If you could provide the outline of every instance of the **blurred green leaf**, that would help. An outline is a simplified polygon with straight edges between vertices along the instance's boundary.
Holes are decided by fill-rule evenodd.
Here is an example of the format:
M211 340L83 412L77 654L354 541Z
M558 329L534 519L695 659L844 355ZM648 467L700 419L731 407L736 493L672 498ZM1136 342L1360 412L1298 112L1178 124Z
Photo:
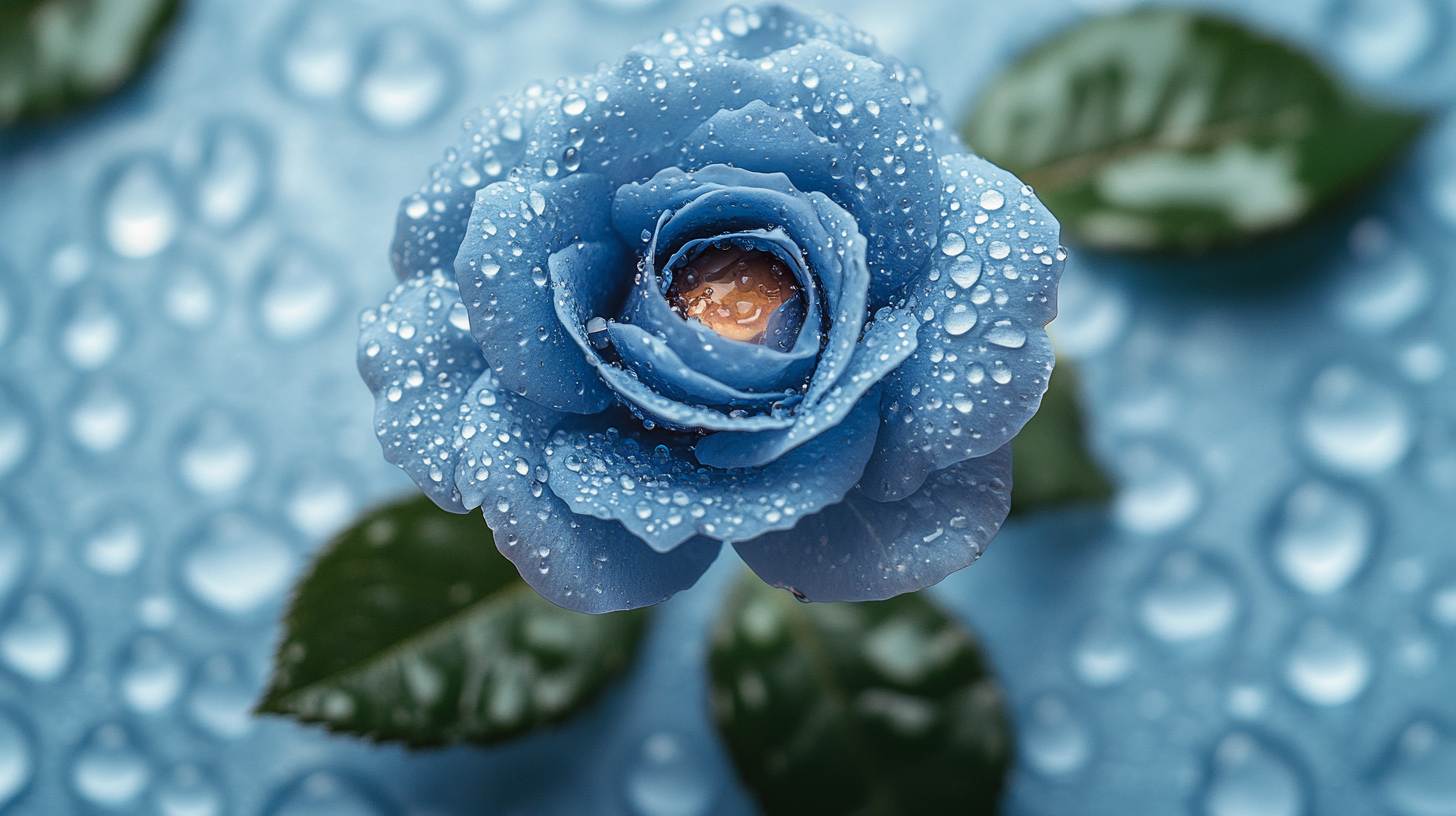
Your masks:
M338 731L417 745L498 741L557 722L583 707L627 667L637 647L646 617L645 609L592 616L562 609L539 597L495 548L491 533L478 514L456 515L439 509L427 497L419 496L372 511L328 546L296 590L269 688L258 708L261 713L285 714Z
M91 102L118 89L150 60L180 7L180 0L3 0L0 4L0 127Z
M1093 19L1062 34L1021 58L989 87L961 128L964 138L979 154L1021 176L1060 220L1066 240L1105 249L1194 251L1244 242L1290 225L1345 193L1397 156L1427 120L1419 113L1387 107L1356 97L1307 55L1232 22L1186 10L1164 8Z
M1113 486L1087 450L1075 369L1070 361L1062 359L1057 362L1039 410L1012 441L1014 473L1011 512L1015 515L1062 505L1107 501L1113 494Z
M767 814L858 814L993 814L1009 766L1012 742L1000 692L971 633L917 593L875 602L806 604L746 573L729 598L715 631L709 659L714 716L740 775Z

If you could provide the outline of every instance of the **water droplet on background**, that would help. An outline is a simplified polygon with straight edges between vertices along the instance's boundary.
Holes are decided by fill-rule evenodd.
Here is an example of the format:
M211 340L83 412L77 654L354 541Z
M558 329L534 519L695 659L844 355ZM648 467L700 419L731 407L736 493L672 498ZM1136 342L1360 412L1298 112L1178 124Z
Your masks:
M35 748L26 729L8 712L0 712L0 808L5 808L23 792L32 779L35 767Z
M208 125L203 136L201 166L195 176L193 197L196 216L199 221L217 230L228 231L241 226L257 212L263 200L268 182L268 152L257 125L240 121L222 120Z
M1391 80L1403 74L1428 54L1443 28L1435 10L1427 0L1345 0L1336 5L1331 17L1330 32L1340 58L1346 67L1363 79L1370 81Z
M81 449L93 454L108 454L118 449L132 437L137 420L137 410L129 396L112 382L101 381L88 384L74 401L68 418L71 437Z
M79 547L84 563L100 574L116 576L129 573L139 564L146 549L146 530L141 520L123 510L113 509L102 515L101 521L83 536Z
M1186 524L1198 510L1202 502L1202 490L1191 474L1169 454L1141 445L1128 450L1120 463L1124 470L1124 477L1114 503L1114 516L1124 529L1144 535L1156 535L1170 532Z
M351 85L357 70L356 35L350 22L349 9L328 4L313 4L304 16L291 20L277 59L280 80L285 90L302 99L326 99L336 97Z
M215 278L200 261L189 260L170 265L164 274L163 288L160 297L163 313L173 323L185 329L200 330L214 325L214 318L218 314L221 297L220 288Z
M1299 777L1285 760L1249 735L1236 733L1223 738L1214 753L1212 776L1203 797L1203 813L1207 816L1303 816L1306 812L1306 796Z
M76 644L74 625L53 599L37 592L22 599L11 617L0 631L0 658L8 669L32 681L42 683L54 682L62 676L73 662Z
M86 293L64 307L59 342L63 356L76 368L88 371L103 367L112 360L121 347L126 330L122 318L114 306L122 302L113 294L92 288Z
M466 15L483 21L490 21L503 17L518 8L522 0L458 0L458 4Z
M212 496L228 494L242 487L252 475L257 462L257 454L251 440L245 435L232 417L218 411L207 411L182 435L178 465L183 482L193 490L201 494Z
M1141 595L1139 605L1140 619L1149 632L1163 641L1171 643L1186 643L1210 639L1226 633L1232 626L1239 612L1239 597L1229 579L1193 551L1181 551L1168 556L1158 567L1149 586Z
M397 28L383 33L368 49L363 72L356 91L356 102L365 119L384 131L402 131L421 125L440 113L450 103L454 85L453 66L447 59L452 52L450 47L412 28Z
M237 661L227 656L215 655L202 663L189 694L186 705L188 715L193 722L206 731L221 738L235 739L248 733L253 726L252 708L258 693Z
M339 775L325 771L317 771L305 777L287 790L267 816L386 816L395 812L393 808L386 807L373 794L366 792L356 783Z
M130 736L121 725L110 723L98 727L84 745L71 768L70 779L77 793L86 801L105 808L119 809L135 801L150 783L151 769L146 759L133 744Z
M183 668L178 658L163 640L153 636L145 635L135 640L126 650L119 670L118 688L122 698L132 710L142 714L150 714L166 709L176 700L183 682Z
M1274 560L1282 575L1297 588L1309 594L1328 594L1344 587L1364 563L1373 545L1376 521L1374 511L1365 498L1349 490L1318 481L1303 484L1292 493L1283 506L1272 543Z
M1401 816L1446 816L1456 813L1456 741L1451 734L1426 721L1417 721L1406 727L1400 734L1390 763L1383 773L1379 783L1387 803Z
M1075 674L1084 684L1094 688L1103 688L1118 685L1127 679L1136 667L1136 646L1131 637L1106 621L1097 620L1088 624L1075 644L1072 653L1072 666Z
M171 173L160 159L144 157L131 160L109 172L102 196L102 228L107 243L116 254L126 258L146 258L163 251L174 241L180 228L180 214Z
M297 558L289 545L280 535L246 517L230 514L214 520L181 559L182 578L186 587L199 601L216 610L232 616L246 615L279 598L296 572Z
M217 785L203 774L196 766L185 764L176 767L158 785L155 795L158 816L222 816L226 803Z
M1285 659L1285 679L1297 696L1312 704L1322 706L1337 706L1353 701L1367 686L1374 668L1368 651L1358 639L1321 619L1315 619L1304 625Z
M342 298L340 285L332 266L311 250L290 242L280 248L265 262L258 279L256 296L259 321L265 333L275 339L288 342L304 339L322 329L338 311Z
M712 780L703 772L708 760L696 746L695 742L670 732L660 732L650 736L643 742L634 765L627 773L624 785L626 798L635 816L703 816L710 811L716 793Z
M1091 756L1092 744L1090 733L1061 698L1054 695L1044 695L1033 702L1024 721L1024 729L1018 741L1021 752L1032 768L1041 775L1052 778L1070 776L1086 766Z
M1360 476L1371 476L1384 472L1403 459L1411 446L1413 435L1411 411L1404 398L1385 384L1348 365L1335 365L1323 371L1313 382L1309 398L1301 410L1299 429L1308 449L1319 463L1338 473Z
M349 521L357 509L358 502L352 489L340 479L325 472L301 476L294 484L293 491L287 500L286 511L289 521L300 533L311 539L320 540L342 529Z

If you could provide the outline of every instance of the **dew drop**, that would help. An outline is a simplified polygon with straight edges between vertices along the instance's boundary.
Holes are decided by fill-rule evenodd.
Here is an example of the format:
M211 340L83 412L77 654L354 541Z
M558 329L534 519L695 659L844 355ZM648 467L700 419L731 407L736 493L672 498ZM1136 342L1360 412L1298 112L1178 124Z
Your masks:
M1425 0L1348 0L1337 4L1332 16L1330 33L1341 59L1351 71L1367 81L1387 81L1402 75L1430 51L1443 27L1430 3Z
M170 246L179 231L180 222L179 210L170 174L160 159L140 158L132 160L113 171L103 197L102 227L107 243L116 254L126 258L145 258L155 255Z
M569 116L577 116L583 113L586 108L586 102L584 98L577 94L573 93L567 95L563 100L561 104L562 111Z
M1282 758L1244 733L1233 733L1221 740L1214 754L1211 779L1203 796L1203 812L1208 816L1302 816L1306 811L1305 794L1298 776Z
M982 265L979 259L969 256L962 256L959 260L950 266L949 274L953 282L962 289L968 289L978 281L982 270Z
M975 308L966 303L957 302L944 314L943 323L946 333L952 336L962 336L975 326L978 320L978 314Z
M355 35L346 19L339 15L321 11L315 5L314 12L294 22L277 58L279 77L284 88L295 97L312 100L336 97L352 84L357 70Z
M717 792L713 779L703 771L709 762L694 741L670 732L657 732L644 740L634 765L628 772L624 783L627 800L636 816L703 816L709 812Z
M161 297L163 312L167 318L180 327L195 331L209 327L217 314L220 295L213 277L196 263L183 263L169 269Z
M981 208L988 211L995 211L1000 209L1004 205L1005 201L1004 195L999 191L995 189L988 189L981 193L978 203Z
M1297 696L1312 704L1320 706L1336 706L1345 704L1356 698L1368 685L1373 668L1368 650L1355 638L1321 619L1314 619L1304 626L1285 659L1284 672L1285 680Z
M1131 637L1122 632L1106 621L1095 620L1086 626L1073 648L1071 662L1075 675L1086 685L1093 688L1104 688L1118 685L1130 677L1136 666L1136 648Z
M266 151L255 127L250 124L233 121L220 121L209 126L204 135L201 166L195 182L194 204L197 220L213 228L226 231L239 227L255 214L264 196L268 172Z
M991 258L997 260L1002 260L1009 256L1010 252L1009 245L1001 241L991 241L988 248L988 253Z
M1375 515L1367 500L1351 491L1321 482L1309 482L1296 489L1286 501L1274 534L1273 549L1275 562L1286 579L1301 591L1314 595L1328 594L1344 587L1364 563L1371 548L1375 532Z
M72 365L81 370L93 370L103 367L113 359L121 346L126 329L121 318L107 301L116 302L115 296L92 293L71 303L61 330L60 344L63 354Z
M158 816L222 816L226 807L224 798L217 785L202 774L195 766L185 764L177 767L160 783L155 795Z
M1182 550L1166 558L1156 571L1150 584L1140 597L1138 611L1144 627L1160 640L1171 643L1187 643L1206 640L1222 635L1230 629L1238 613L1239 599L1230 581L1193 552Z
M68 423L72 438L83 450L96 454L105 454L116 450L131 437L136 420L136 411L128 397L113 385L108 383L95 383L78 398L71 410Z
M84 562L93 570L101 574L115 576L130 573L140 563L146 547L146 534L143 526L139 520L120 511L108 512L101 522L84 536L80 548Z
M276 250L260 271L256 297L258 319L265 333L276 340L290 342L305 339L322 329L337 312L341 299L340 288L331 267L313 252L297 244L289 243Z
M384 804L353 781L327 771L315 771L291 786L278 797L275 808L267 812L267 816L377 816L395 813L395 809Z
M1025 331L1013 325L1010 320L998 320L984 333L983 338L988 342L1001 347L1014 349L1022 347L1027 339Z
M1147 447L1136 447L1127 452L1122 464L1126 471L1114 503L1114 517L1125 530L1145 535L1158 535L1179 528L1191 519L1202 502L1202 491L1192 475L1177 461L1165 454Z
M9 712L0 712L0 808L5 808L24 791L32 779L35 767L35 748L25 730Z
M60 678L70 666L74 656L76 636L71 622L54 601L44 595L36 593L22 599L13 616L0 631L0 657L8 668L34 682L48 683Z
M945 255L954 257L960 255L966 249L966 243L964 237L958 232L952 232L945 233L940 242L940 246L941 250Z
M252 475L257 462L254 446L231 417L216 411L205 412L183 435L177 464L183 482L194 491L203 495L216 496L230 493L242 487Z
M189 718L202 729L221 738L234 739L245 735L251 730L253 723L251 712L257 692L247 680L245 674L234 659L221 655L216 655L203 662L187 699L186 708Z
M1315 379L1308 399L1300 412L1300 431L1306 445L1317 461L1336 472L1356 476L1371 476L1384 472L1404 458L1411 444L1413 434L1410 408L1399 393L1351 366L1340 364L1328 368Z
M92 734L72 765L70 777L76 792L84 799L92 804L108 808L119 809L135 801L150 783L151 769L145 758L134 746L129 735L120 725L110 723L98 727Z
M280 597L295 572L297 559L288 543L277 533L243 516L227 515L214 520L181 558L181 572L184 585L200 602L213 609L232 616L245 616Z
M1037 773L1050 778L1064 777L1075 773L1087 765L1092 751L1092 738L1087 728L1060 697L1048 694L1036 699L1031 705L1019 746L1026 760Z
M142 714L151 714L164 710L176 700L183 682L183 668L178 658L164 642L152 635L144 635L133 642L126 652L118 677L118 686L122 698L133 711Z
M449 47L411 28L397 28L383 33L370 49L356 92L356 102L365 119L383 131L405 131L423 124L442 112L449 103L454 80Z
M31 450L34 435L31 418L18 399L4 384L0 382L0 479L12 474L25 461Z
M1387 803L1401 816L1449 816L1456 813L1456 739L1433 724L1423 720L1412 723L1403 730L1398 740L1391 761L1381 776L1379 787Z

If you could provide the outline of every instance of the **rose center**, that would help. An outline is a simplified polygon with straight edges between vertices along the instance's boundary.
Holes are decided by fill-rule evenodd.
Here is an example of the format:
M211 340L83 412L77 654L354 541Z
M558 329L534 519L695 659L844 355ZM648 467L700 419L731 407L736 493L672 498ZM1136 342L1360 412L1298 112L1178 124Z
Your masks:
M773 253L730 245L725 247L710 247L676 270L666 296L674 311L684 319L693 318L723 337L740 341L761 342L774 312L800 294L800 285L786 263Z

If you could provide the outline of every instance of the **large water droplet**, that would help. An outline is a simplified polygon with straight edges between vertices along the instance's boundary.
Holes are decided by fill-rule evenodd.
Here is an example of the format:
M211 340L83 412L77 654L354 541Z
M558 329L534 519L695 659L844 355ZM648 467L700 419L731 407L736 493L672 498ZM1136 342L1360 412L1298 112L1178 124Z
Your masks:
M1202 500L1202 491L1194 477L1179 462L1169 455L1149 447L1135 447L1128 451L1120 463L1124 470L1124 479L1115 499L1114 516L1122 527L1132 532L1147 535L1156 535L1170 532L1186 524L1198 510Z
M136 568L145 552L146 544L146 530L140 519L119 508L105 512L100 522L83 536L80 545L81 556L86 565L97 572L107 575L124 575Z
M338 96L352 83L357 70L356 37L347 9L332 7L328 4L312 4L305 16L292 20L277 59L280 83L291 94L302 99L324 99Z
M61 677L73 662L76 640L73 624L53 599L38 593L26 597L21 601L12 617L0 632L0 659L14 672L35 682L50 683Z
M156 158L144 157L131 160L110 172L102 196L102 226L107 243L116 254L128 258L144 258L157 254L171 245L180 227L179 209L170 172L162 161Z
M77 793L85 800L95 805L113 809L125 806L135 801L150 783L151 770L145 758L134 746L131 738L121 725L105 724L95 730L75 760L71 770L71 781Z
M95 454L107 454L121 447L132 435L137 419L136 410L130 397L112 382L103 381L90 383L75 400L69 416L69 428L72 438L82 450Z
M1417 721L1408 726L1401 734L1388 767L1384 772L1379 784L1385 799L1400 816L1451 816L1456 813L1456 739L1428 721Z
M1331 35L1340 58L1351 71L1367 81L1389 80L1398 77L1429 53L1442 28L1436 11L1427 0L1345 0L1336 5L1331 17Z
M1320 463L1337 472L1368 477L1384 472L1405 457L1412 441L1412 420L1409 406L1399 393L1351 366L1340 364L1326 369L1314 381L1309 398L1300 413L1300 431L1309 450Z
M1398 242L1383 222L1369 218L1356 225L1350 237L1352 259L1350 266L1335 290L1334 310L1344 324L1359 331L1375 334L1388 332L1405 323L1429 304L1434 283L1428 260L1405 243Z
M1071 775L1086 766L1092 751L1092 738L1087 728L1060 697L1048 694L1034 701L1027 716L1019 744L1022 754L1033 769L1041 775L1054 778Z
M268 153L263 137L252 123L230 120L222 120L210 124L204 131L200 168L197 173L193 197L197 220L215 229L227 231L242 225L256 213L263 200L268 180Z
M278 598L295 572L296 556L286 541L275 532L243 516L227 515L215 520L182 559L181 565L183 582L197 599L216 610L235 616L245 615Z
M454 82L452 64L448 61L453 50L449 46L411 28L401 27L384 32L368 49L364 71L356 92L357 106L367 121L386 131L403 131L422 124L439 114L448 105Z
M8 806L28 786L35 769L35 748L25 728L8 712L0 712L0 809Z
M319 540L336 532L348 522L357 508L357 500L351 488L337 477L324 472L304 474L296 479L285 510L290 523L301 533L311 539Z
M286 342L304 339L322 329L337 312L341 298L340 286L331 266L313 251L290 241L277 249L261 270L257 287L257 307L260 323L265 333L275 339Z
M327 771L316 771L295 783L279 797L276 806L267 816L385 816L396 811L381 802L376 795L365 791L358 783Z
M217 654L202 664L187 700L186 709L191 720L201 728L219 737L232 739L243 736L251 729L253 722L251 711L257 692L236 660Z
M1203 812L1208 816L1304 816L1306 797L1299 777L1284 759L1245 733L1235 733L1227 736L1219 743L1213 758L1211 779L1203 796Z
M1225 633L1232 627L1239 610L1239 598L1228 578L1192 551L1180 551L1167 557L1156 571L1151 583L1141 596L1139 607L1140 619L1149 632L1160 639L1172 643L1187 643L1211 639Z
M947 308L943 313L943 325L947 334L954 336L963 335L976 325L979 315L975 308L969 304L961 302Z
M102 367L111 361L121 346L125 332L125 327L120 316L114 307L119 301L113 294L91 290L68 304L64 311L65 316L60 333L59 344L64 357L78 369L93 370Z
M222 816L226 803L218 786L195 766L187 763L175 768L158 786L155 796L158 816Z
M1286 501L1273 536L1274 561L1285 578L1298 589L1311 594L1327 594L1343 588L1364 563L1373 543L1375 532L1375 514L1367 499L1351 491L1322 482L1309 482L1296 489Z
M132 710L142 714L151 714L169 707L179 695L183 679L183 668L178 658L162 640L150 635L144 635L133 642L126 651L119 671L118 686L122 698Z
M217 496L230 493L241 487L253 474L257 458L253 444L229 415L214 411L207 411L182 435L178 465L183 482L192 489L204 495Z
M1369 652L1358 639L1321 619L1315 619L1305 624L1285 659L1285 678L1291 689L1301 698L1312 704L1323 706L1337 706L1350 702L1368 686L1373 667Z
M636 816L702 816L709 811L716 793L714 784L704 771L707 761L693 741L669 732L659 732L648 737L642 744L637 761L627 775L625 782L626 797Z

